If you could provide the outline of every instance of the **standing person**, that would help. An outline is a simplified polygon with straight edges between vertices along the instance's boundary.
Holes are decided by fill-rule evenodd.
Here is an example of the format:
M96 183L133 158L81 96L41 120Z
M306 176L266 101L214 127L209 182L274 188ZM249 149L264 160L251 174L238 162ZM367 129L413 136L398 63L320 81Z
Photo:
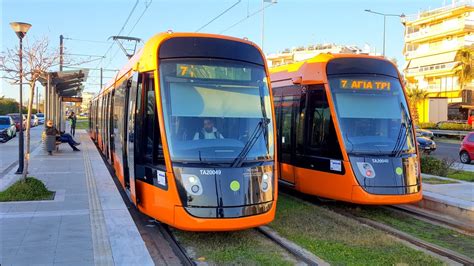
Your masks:
M47 125L46 130L46 135L51 136L56 136L56 138L60 141L64 143L68 143L73 150L74 151L80 151L76 146L81 144L77 142L76 142L71 135L66 133L62 134L53 126L53 122L52 120L48 120L46 124Z
M70 116L67 118L71 120L70 132L72 136L75 136L75 131L76 127L77 117L75 113L73 112L71 112Z

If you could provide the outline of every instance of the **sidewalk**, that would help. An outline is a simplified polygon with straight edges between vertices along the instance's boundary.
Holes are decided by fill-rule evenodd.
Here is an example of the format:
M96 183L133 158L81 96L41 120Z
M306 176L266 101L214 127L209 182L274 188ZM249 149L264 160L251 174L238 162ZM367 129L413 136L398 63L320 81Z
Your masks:
M452 168L456 170L462 170L466 171L473 172L474 175L474 165L471 161L471 164L454 163L451 168Z
M94 145L83 130L78 130L76 136L82 143L79 147L82 152L73 152L67 144L62 144L58 153L48 156L41 146L33 152L29 171L30 175L42 180L49 189L56 192L54 200L48 201L0 203L0 265L22 264L113 265L154 265L150 255L107 169ZM12 172L0 180L0 188L5 186L7 180L14 181Z
M445 184L431 184L423 183L423 200L415 205L426 209L430 209L452 217L457 218L469 223L474 223L474 183L424 174L421 174L425 177L430 178L428 177L450 180L457 183Z

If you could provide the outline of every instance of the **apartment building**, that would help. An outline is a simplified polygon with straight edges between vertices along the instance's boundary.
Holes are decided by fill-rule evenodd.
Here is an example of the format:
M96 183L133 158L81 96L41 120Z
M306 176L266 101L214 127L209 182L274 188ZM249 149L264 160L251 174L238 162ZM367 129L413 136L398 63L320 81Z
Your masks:
M428 94L428 98L418 106L420 122L436 122L449 119L466 119L468 110L474 107L474 79L469 83L465 84L462 88L455 71L462 68L458 54L461 49L474 49L474 0L468 0L454 1L441 7L405 17L402 21L405 26L405 40L404 53L407 64L404 70L405 77L409 87L425 90Z
M324 53L349 53L358 54L366 52L356 46L340 45L329 43L327 44L320 44L312 45L305 47L303 46L295 48L289 49L276 53L267 55L266 57L267 61L269 67L273 67L281 65L290 64L294 62L303 61L310 58L314 57L319 54Z

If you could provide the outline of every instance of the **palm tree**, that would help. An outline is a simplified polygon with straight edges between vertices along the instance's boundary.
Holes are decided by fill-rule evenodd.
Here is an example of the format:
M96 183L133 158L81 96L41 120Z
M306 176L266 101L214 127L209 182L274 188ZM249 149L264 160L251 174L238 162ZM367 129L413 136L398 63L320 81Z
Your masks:
M418 88L418 86L416 86L416 87L407 89L407 94L409 101L409 106L411 110L412 116L413 114L413 119L417 125L419 122L419 115L417 107L420 103L424 103L424 100L428 98L428 92ZM423 114L424 112L424 104L423 106Z
M469 48L467 47L463 48L458 51L455 58L458 63L456 66L456 69L454 75L458 78L458 82L460 87L460 91L462 91L465 85L472 81L474 77L474 46Z

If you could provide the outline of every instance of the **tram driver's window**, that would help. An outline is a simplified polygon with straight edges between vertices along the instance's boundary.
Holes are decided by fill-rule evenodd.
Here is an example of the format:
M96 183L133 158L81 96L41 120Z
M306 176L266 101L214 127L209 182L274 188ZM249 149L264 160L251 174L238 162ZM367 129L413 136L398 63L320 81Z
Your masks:
M158 165L164 165L164 158L162 144L160 134L159 125L156 107L156 101L154 87L154 80L152 75L145 75L145 99L144 130L144 161L151 164Z

